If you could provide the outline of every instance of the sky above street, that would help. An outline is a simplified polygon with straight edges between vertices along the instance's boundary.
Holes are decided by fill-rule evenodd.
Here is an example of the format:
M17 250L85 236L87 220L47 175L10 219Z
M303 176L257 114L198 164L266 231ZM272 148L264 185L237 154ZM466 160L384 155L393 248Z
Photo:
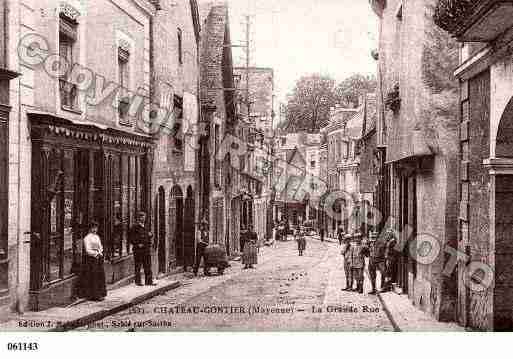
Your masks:
M240 44L245 38L244 14L251 14L251 66L272 67L275 71L275 92L278 101L285 101L287 94L291 92L297 79L306 74L317 73L327 74L340 81L357 72L366 74L375 73L376 64L370 55L371 50L377 47L378 20L366 0L229 0L232 44ZM234 58L238 66L245 66L245 56L240 49L234 48Z

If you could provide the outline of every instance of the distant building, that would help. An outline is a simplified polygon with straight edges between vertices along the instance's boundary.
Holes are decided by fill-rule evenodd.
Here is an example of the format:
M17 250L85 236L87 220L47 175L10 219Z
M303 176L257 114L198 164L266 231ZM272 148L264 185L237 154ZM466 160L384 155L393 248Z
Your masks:
M287 220L292 225L298 225L308 220L317 221L317 212L319 200L326 188L320 178L320 164L319 149L321 142L321 134L292 133L278 136L276 140L276 148L274 166L277 171L274 178L277 191L274 212L275 221Z

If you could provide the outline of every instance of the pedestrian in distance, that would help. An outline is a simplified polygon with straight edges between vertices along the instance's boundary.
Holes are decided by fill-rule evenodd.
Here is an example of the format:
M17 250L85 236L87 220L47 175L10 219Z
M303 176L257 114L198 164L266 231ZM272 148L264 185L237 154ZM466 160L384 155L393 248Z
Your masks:
M197 276L202 259L204 264L203 271L204 269L204 275L209 276L210 274L208 266L206 266L205 250L209 244L209 228L208 223L204 218L200 225L200 239L197 245L196 250L196 258L193 270L194 276Z
M253 269L255 264L257 264L258 260L258 249L257 245L258 241L258 237L256 233L253 229L252 225L250 225L246 236L246 241L244 245L243 255L243 259L244 269Z
M141 267L144 269L145 285L151 286L155 286L156 284L153 280L151 255L154 244L153 243L153 235L146 227L146 220L147 216L145 212L139 212L137 216L137 222L130 229L128 235L129 242L132 246L134 255L135 275L135 284L142 287L141 271Z
M323 227L321 227L320 230L320 241L323 242L324 242L325 238L325 231Z
M88 233L83 240L83 247L85 251L79 282L79 297L90 300L99 301L103 301L107 294L104 266L103 247L98 233L99 225L97 221L92 221L89 226Z
M304 227L300 227L300 228L296 237L297 245L298 243L298 248L299 256L303 256L304 252L304 251L306 248L306 231Z
M339 243L339 245L342 245L344 241L345 235L344 229L341 227L339 227L337 231L337 236Z

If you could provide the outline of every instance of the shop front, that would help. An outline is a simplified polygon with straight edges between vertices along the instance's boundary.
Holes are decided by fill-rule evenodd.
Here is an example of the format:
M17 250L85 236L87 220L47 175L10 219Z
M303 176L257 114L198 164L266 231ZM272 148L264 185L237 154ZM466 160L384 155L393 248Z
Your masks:
M44 114L29 114L31 125L32 151L32 190L30 284L30 306L34 311L68 303L74 299L76 292L76 285L83 255L82 240L92 219L100 223L99 233L105 252L105 271L108 285L122 285L129 282L133 275L133 260L132 249L128 242L128 229L134 223L137 211L151 211L151 183L153 144L150 138L111 129L101 129L93 125L76 124ZM148 218L153 218L149 212Z

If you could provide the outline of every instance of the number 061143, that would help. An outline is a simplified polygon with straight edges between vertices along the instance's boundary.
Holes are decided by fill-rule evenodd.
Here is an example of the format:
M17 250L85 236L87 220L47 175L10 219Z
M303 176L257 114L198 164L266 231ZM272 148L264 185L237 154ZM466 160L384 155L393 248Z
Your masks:
M10 351L35 351L39 349L39 347L38 343L32 342L34 343L18 342L12 342L7 344L7 350Z

